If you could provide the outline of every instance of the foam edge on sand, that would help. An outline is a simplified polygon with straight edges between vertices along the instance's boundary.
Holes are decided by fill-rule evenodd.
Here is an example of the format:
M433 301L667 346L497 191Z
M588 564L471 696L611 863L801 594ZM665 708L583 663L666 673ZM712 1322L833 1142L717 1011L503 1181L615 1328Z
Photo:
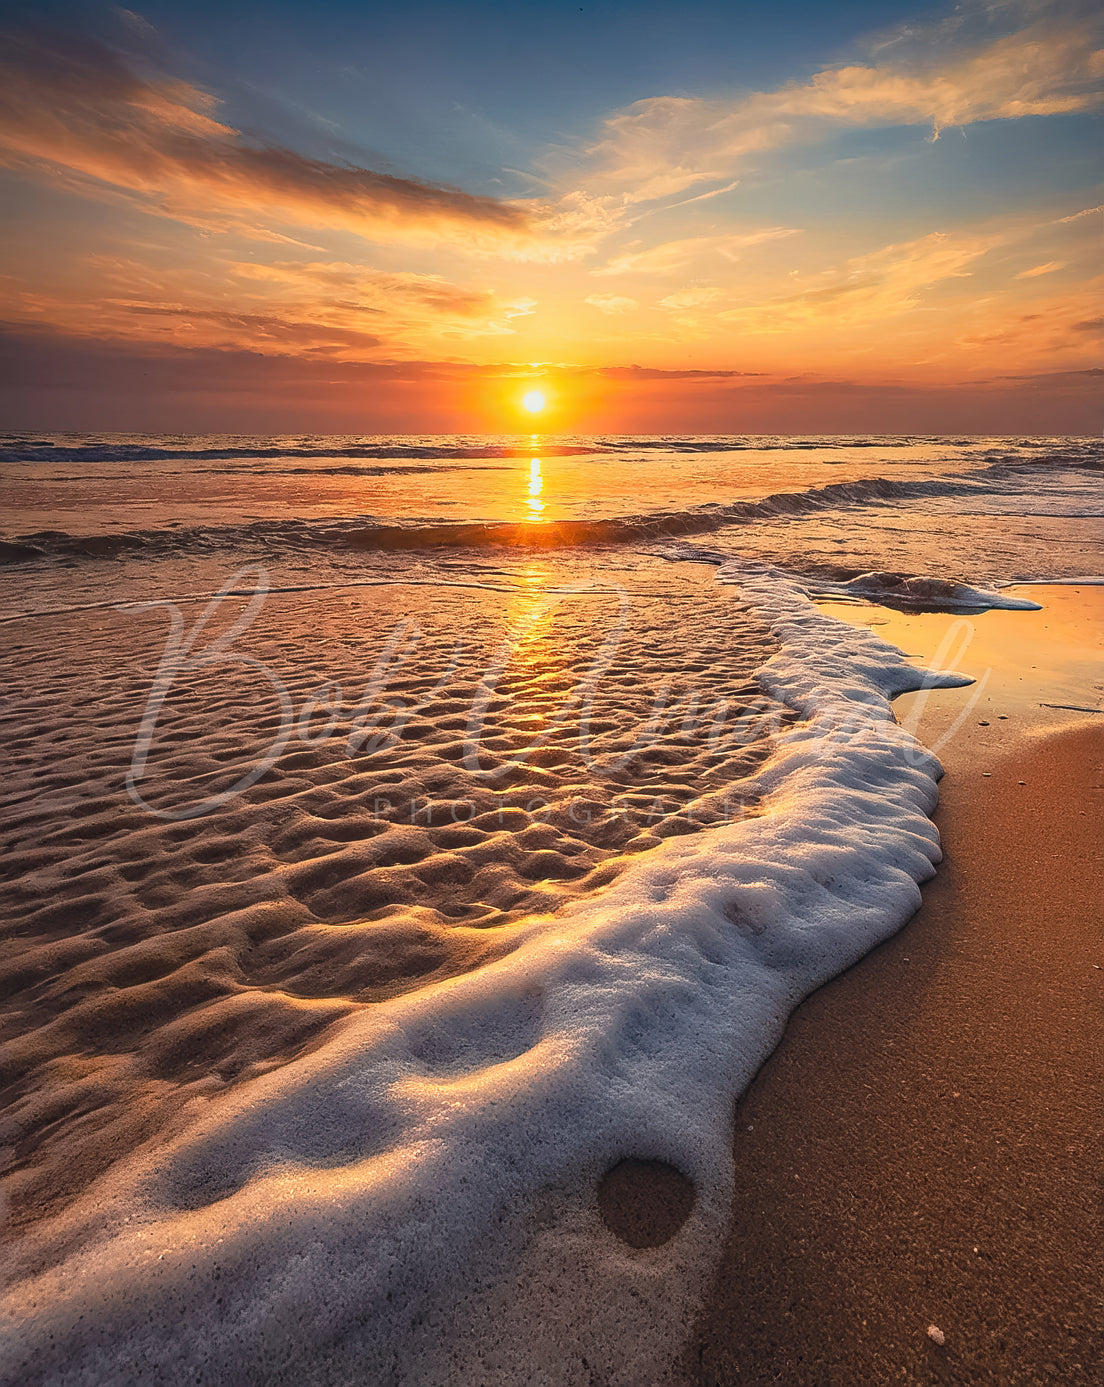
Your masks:
M526 926L526 941L506 959L338 1022L319 1049L218 1099L196 1100L173 1143L149 1146L114 1167L86 1198L12 1254L24 1274L10 1294L2 1382L72 1384L108 1381L515 1383L555 1360L561 1383L658 1381L678 1353L688 1311L706 1283L730 1211L732 1102L775 1045L796 1002L899 928L914 912L941 852L931 815L941 766L893 717L889 699L903 690L969 683L959 675L927 675L875 636L820 613L795 585L729 565L726 575L781 643L759 681L805 720L780 734L771 758L752 779L765 813L664 843L635 862L607 889ZM694 1183L697 1199L681 1231L661 1247L629 1248L599 1220L595 1190L603 1174L624 1159L666 1162ZM79 1249L52 1270L33 1275L46 1238Z

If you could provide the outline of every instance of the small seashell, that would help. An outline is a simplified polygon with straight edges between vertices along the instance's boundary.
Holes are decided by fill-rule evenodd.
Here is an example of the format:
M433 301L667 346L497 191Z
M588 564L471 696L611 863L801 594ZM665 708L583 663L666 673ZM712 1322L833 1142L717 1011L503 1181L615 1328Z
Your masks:
M935 1343L941 1347L945 1345L946 1337L943 1331L936 1324L929 1324L927 1331L927 1336Z

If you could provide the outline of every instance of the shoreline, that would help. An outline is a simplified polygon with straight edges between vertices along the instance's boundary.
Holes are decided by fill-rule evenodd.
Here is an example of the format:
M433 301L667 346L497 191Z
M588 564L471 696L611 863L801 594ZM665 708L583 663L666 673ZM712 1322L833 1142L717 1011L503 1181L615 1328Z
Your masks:
M975 654L987 656L996 675L940 755L947 768L936 813L946 856L917 914L900 932L806 1000L793 1014L780 1044L736 1105L734 1217L714 1286L684 1358L685 1383L713 1387L739 1383L834 1384L908 1382L1090 1383L1104 1358L1098 1295L1104 1261L1092 1230L1098 1217L1099 1113L1104 1105L1100 881L1104 868L1097 802L1104 782L1104 718L1038 707L1037 692L1071 679L1070 648L1081 644L1081 599L1055 598L1031 625L987 612ZM971 696L965 689L941 691L920 714L927 732L950 725ZM938 618L877 614L878 632L892 642L936 631ZM997 660L992 615L1020 636ZM1063 669L1044 668L1040 650L1066 650Z
M755 776L765 812L740 824L659 844L607 891L571 903L505 959L342 1019L327 1042L287 1065L201 1095L174 1130L116 1163L95 1191L29 1238L11 1308L27 1318L13 1347L42 1382L109 1352L124 1369L171 1355L188 1372L196 1334L202 1334L206 1370L233 1375L280 1343L282 1381L333 1380L398 1369L405 1382L518 1381L555 1363L566 1381L654 1382L656 1365L671 1363L700 1300L729 1211L730 1102L774 1047L793 1004L907 919L936 858L934 759L890 718L889 696L924 683L921 673L868 634L820 617L798 590L757 575L744 584L751 630L768 630L780 647L756 673L756 684L798 714ZM670 1164L698 1188L684 1235L639 1258L599 1220L595 1187L623 1160ZM653 622L609 693L623 714L660 653ZM270 1287L327 1313L285 1340ZM686 604L667 626L698 674L725 673L689 643ZM97 991L120 1015L146 981L129 977ZM428 1344L410 1321L463 1326L465 1336ZM317 817L349 818L347 806L307 789ZM312 862L307 909L331 900ZM737 611L725 610L723 651L731 657ZM279 881L302 882L302 859L278 868ZM95 984L114 963L109 957L80 975ZM188 704L171 744L202 715ZM713 636L712 607L701 612L702 636ZM235 956L242 971L255 967L246 947ZM342 848L321 857L328 878ZM232 964L223 947L211 964ZM475 846L500 856L503 843ZM795 839L805 860L794 870Z
M433 1189L436 1240L430 1249L412 1244L410 1255L423 1270L414 1302L438 1318L459 1314L452 1302L456 1260L470 1231L465 1213L475 1188L488 1187L491 1206L521 1210L521 1223L499 1226L503 1248L488 1265L479 1339L501 1371L486 1380L508 1382L522 1377L520 1362L551 1364L564 1373L562 1382L592 1380L595 1363L611 1382L658 1382L677 1355L707 1285L715 1251L725 1231L727 1210L730 1095L752 1076L768 1051L755 1037L754 1025L775 1044L782 1018L816 978L827 978L885 933L885 916L895 929L920 897L914 886L908 889L900 863L912 854L911 881L924 880L937 849L929 815L935 802L932 759L924 752L924 769L903 768L893 750L901 741L883 702L861 745L860 766L895 794L890 813L857 785L855 765L824 756L824 745L805 745L813 727L788 733L797 780L781 774L782 760L764 772L763 792L775 785L814 802L810 820L820 835L818 843L836 862L873 850L882 855L864 865L860 896L843 891L826 905L819 877L792 872L789 844L775 837L770 812L743 837L739 862L704 861L698 871L683 871L698 845L692 837L662 847L654 858L643 860L633 890L604 897L567 976L563 939L550 939L558 958L551 974L541 962L520 952L513 958L399 999L377 1027L364 1010L340 1023L342 1036L281 1072L252 1071L248 1113L241 1106L248 1095L194 1091L209 1116L167 1139L166 1158L134 1184L130 1177L146 1159L107 1176L99 1194L131 1223L137 1202L147 1199L153 1222L132 1228L82 1261L86 1272L100 1258L95 1276L59 1291L76 1267L60 1268L29 1293L58 1299L43 1323L28 1328L27 1353L39 1333L60 1334L50 1352L113 1351L138 1364L144 1353L178 1342L189 1332L180 1312L184 1308L193 1328L204 1323L212 1333L211 1353L229 1370L250 1347L233 1340L234 1315L261 1301L278 1265L306 1233L326 1252L323 1260L302 1269L299 1298L322 1295L338 1317L360 1325L376 1318L364 1299L366 1285L374 1288L376 1314L384 1316L393 1271L380 1266L373 1277L365 1270L385 1226L406 1239L414 1225L406 1194L383 1179L392 1151L415 1149L405 1133L431 1133L437 1150L446 1117L457 1133L449 1162L436 1164L426 1155L421 1185L408 1168L404 1177L411 1199ZM199 998L200 1007L187 1025L258 996L251 973L262 939L225 939L203 931L203 943L214 960L173 958L174 971L154 978L119 976L116 961L106 954L83 961L68 982L84 989L81 1017L111 1002L117 1031L119 1020L136 1001L176 1010L168 990L181 982L230 985L226 1000ZM818 689L813 721L821 720L829 732L840 709L851 711L857 671L864 669L869 646L862 632L825 631L809 634L816 621L795 595L791 612L785 598L770 630L783 632L783 655L768 662L774 684L785 685L794 701L811 681ZM606 1216L604 1231L599 1220L601 1171L615 1157L614 1170L629 1174L628 1200L641 1173L661 1177L665 1161L698 1187L686 1204L687 1237L676 1237L663 1228L627 1236ZM332 864L351 849L326 842L320 858L327 880L315 879L317 852L311 846L319 828L350 816L329 783L300 785L310 768L297 753L291 780L274 802L306 796L311 836L275 868L280 881L297 885L306 870L311 895L298 903L315 914L330 902ZM774 936L760 958L760 910L769 909L756 896L756 881L776 871L781 890L792 889L783 921L795 920L818 951L812 961L773 959ZM556 1200L534 1213L536 1225L526 1223L532 1158L527 1133L549 1123L556 1132L568 1131L567 1111L585 1144L538 1173L543 1188L557 1188ZM388 1344L337 1337L323 1325L312 1348L311 1335L294 1345L300 1370L313 1361L337 1380L337 1354L350 1371L366 1352L389 1354ZM141 1036L119 1063L142 1066L142 1078L175 1079L165 1068L174 1055L194 1052L195 1034L182 1035ZM460 1375L455 1361L437 1363L434 1349L397 1340L393 1346L413 1382L484 1380ZM361 1108L347 1106L346 1067L353 1066L363 1089L366 1044L375 1045L379 1071L404 1076ZM661 1033L662 1074L657 1077L656 1045L643 1046L637 1016L685 1017L688 1004L692 1013L682 1035ZM177 880L154 861L163 878L135 884L144 910L178 909ZM109 805L95 801L92 817L77 817L78 828L87 832L97 855L116 840ZM191 883L206 865L215 881L226 875L221 850L233 835L227 832L213 858L203 843L182 869ZM880 658L867 694L908 686L915 671ZM850 827L816 808L834 788L858 791ZM289 1003L301 1015L334 996L356 1000L337 976L316 977L323 994ZM309 925L311 938L349 939L355 954L363 944L349 923L337 920ZM203 1286L237 1311L224 1311L228 1337L218 1338L206 1315ZM871 1000L894 1020L901 1010L900 980L890 977ZM272 1150L286 1167L290 1156L306 1176L252 1179L251 1170L263 1170ZM801 1161L810 1159L802 1140L773 1115L766 1123ZM216 1252L239 1209L249 1209L249 1252L232 1237ZM705 1071L692 1063L702 1036L712 1026L717 1062ZM76 1234L85 1211L95 1226L101 1214L92 1200L57 1226L66 1237ZM622 1072L615 1093L627 1095L624 1111L611 1101L607 1075L611 1046ZM826 1086L824 1044L813 1041L813 1092ZM338 1115L329 1125L343 1144L319 1146L315 1133L327 1109ZM364 849L357 847L357 868L375 859L375 831ZM192 847L196 826L179 825L166 831ZM624 994L614 1011L620 1027L609 1035L610 996L620 987ZM245 1033L224 1036L228 1055L241 1056ZM582 1317L574 1290L581 1276L591 1293ZM588 896L562 913L577 923L588 911ZM683 876L693 884L694 898L685 889L676 903L671 884ZM976 750L978 733L955 741L967 758ZM493 1108L507 1101L514 1120L504 1125ZM159 1245L177 1249L170 1261L151 1260ZM302 965L302 937L293 932L289 947ZM100 1283L109 1270L114 1290L101 1301ZM380 1128L391 1133L382 1149L369 1145ZM714 668L695 654L690 675ZM988 792L1005 789L1007 777L983 782ZM86 1328L63 1321L83 1307ZM727 969L738 980L736 989L725 985L717 971ZM1019 629L1041 614L1013 613ZM138 1269L147 1265L157 1274L147 1287ZM730 1324L718 1341L722 1350L733 1343ZM776 1264L770 1257L752 1267L756 1275ZM932 698L933 709L941 698L967 697L969 689ZM569 996L557 997L553 985L563 977ZM500 856L504 843L474 846ZM475 1325L470 1304L465 1313L469 1340ZM533 969L553 983L534 988ZM627 682L615 690L623 714ZM493 1134L496 1163L484 1164ZM655 1198L670 1205L673 1192L660 1189ZM173 937L158 934L159 957ZM784 1193L783 1212L788 1214L793 1183ZM267 794L250 813L266 813ZM734 896L743 904L735 920L731 911ZM161 1219L160 1245L149 1241ZM194 921L178 921L191 939ZM679 632L686 631L685 608L680 608ZM363 793L363 776L353 785L354 796ZM919 840L926 844L922 861L915 857ZM386 1336L388 1320L381 1317L376 1328ZM285 620L274 634L289 638ZM459 853L466 844L454 841L448 850ZM300 1178L309 1181L307 1190L292 1187ZM262 915L271 922L272 906L266 903ZM403 1296L411 1294L414 1282L404 1282ZM279 990L287 991L289 982L281 973ZM185 1255L180 1237L196 1250ZM249 906L248 928L258 925ZM654 662L654 638L645 648ZM903 617L900 622L922 622L927 618ZM668 924L657 918L663 910L671 916ZM83 1064L85 1051L70 1047ZM72 922L54 922L64 933ZM412 754L426 742L412 740ZM770 905L767 922L780 912ZM363 889L357 876L349 889ZM709 1345L702 1337L703 1364ZM173 1045L162 1055L164 1038ZM41 1372L52 1371L43 1357ZM336 842L348 840L343 828ZM262 1334L254 1347L268 1343Z

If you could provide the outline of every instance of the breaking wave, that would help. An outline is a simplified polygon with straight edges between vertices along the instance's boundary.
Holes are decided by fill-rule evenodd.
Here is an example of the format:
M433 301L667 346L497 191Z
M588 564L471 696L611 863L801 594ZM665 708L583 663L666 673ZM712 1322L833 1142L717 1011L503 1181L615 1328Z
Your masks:
M928 503L935 509L952 500L961 513L1104 517L1104 500L1087 470L1096 463L1049 459L1048 479L1066 477L1040 490L1038 463L996 463L969 473L907 481L878 476L777 493L756 499L710 504L687 509L593 519L452 522L437 520L365 524L363 520L256 520L243 525L183 527L85 535L53 530L21 535L0 543L0 561L23 562L51 555L104 558L142 551L158 555L185 550L208 551L222 547L340 548L379 551L415 551L446 547L469 549L501 547L536 550L583 546L655 543L712 533L741 523L806 516L839 508Z

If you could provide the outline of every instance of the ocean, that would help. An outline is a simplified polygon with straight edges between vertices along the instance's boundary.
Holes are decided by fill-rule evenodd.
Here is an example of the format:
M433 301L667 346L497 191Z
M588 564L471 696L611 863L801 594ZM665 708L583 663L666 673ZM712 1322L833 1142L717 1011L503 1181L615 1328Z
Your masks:
M570 1341L572 1382L659 1383L711 1272L729 1212L732 1103L774 1047L795 1004L907 922L939 860L937 757L892 711L899 693L967 686L975 674L939 659L928 668L822 603L914 611L1039 613L1043 585L1098 581L1104 567L1103 443L1083 438L215 437L8 434L0 437L7 686L4 881L9 1256L13 1326L0 1382L112 1381L533 1383ZM662 1165L691 1191L665 1237L626 1246L604 1221L594 1191L625 1160Z
M1080 555L1097 541L1095 521L1104 513L1098 482L1104 444L1084 438L525 437L284 437L0 434L0 469L6 496L3 538L61 562L111 557L104 598L133 582L160 594L210 555L226 566L238 556L264 562L276 579L315 571L322 577L397 571L397 550L423 558L445 543L497 557L503 548L536 552L553 547L644 544L685 539L748 555L808 575L885 570L985 583L1023 577L1078 576ZM68 593L98 594L102 571L85 564ZM29 586L36 594L52 592L44 564Z

